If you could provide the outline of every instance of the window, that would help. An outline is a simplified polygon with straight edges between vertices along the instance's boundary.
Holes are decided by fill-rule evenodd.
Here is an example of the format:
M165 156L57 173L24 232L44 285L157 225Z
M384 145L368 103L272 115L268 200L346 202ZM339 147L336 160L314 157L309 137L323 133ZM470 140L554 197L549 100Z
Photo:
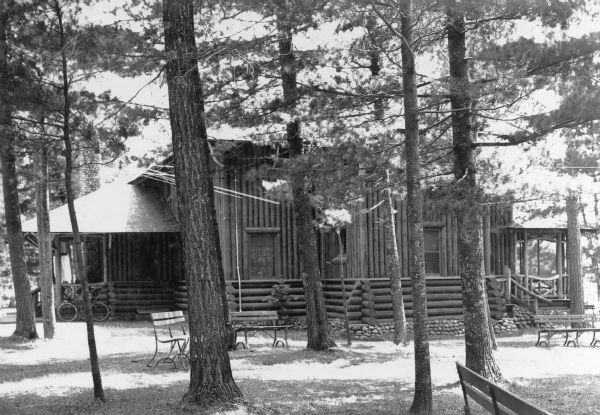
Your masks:
M424 254L425 270L426 274L440 274L440 231L437 229L424 229L423 233L424 241Z

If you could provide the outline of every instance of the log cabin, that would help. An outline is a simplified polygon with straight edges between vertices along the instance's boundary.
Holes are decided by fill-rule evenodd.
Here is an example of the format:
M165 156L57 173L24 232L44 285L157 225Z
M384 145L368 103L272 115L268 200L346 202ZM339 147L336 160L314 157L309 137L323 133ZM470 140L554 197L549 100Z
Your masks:
M105 186L76 200L75 205L83 241L87 276L89 281L104 288L103 294L113 315L133 313L142 309L187 309L187 292L182 270L176 190L173 175L172 157L152 167L128 184ZM272 148L241 141L229 145L214 162L215 208L217 216L224 271L232 310L267 310L277 306L268 300L274 285L283 279L291 299L286 307L289 316L300 318L305 315L293 211L289 200L271 195L254 172L258 165L272 161L274 152ZM509 203L486 207L483 223L484 263L491 314L499 319L509 304L520 304L531 308L568 306L568 280L565 250L567 239L566 225L541 221L516 224ZM389 277L386 273L382 195L375 190L357 203L352 220L341 232L342 248L336 233L329 230L316 230L326 306L330 318L342 318L343 300L348 301L350 321L372 324L392 318ZM424 243L429 317L437 319L460 318L462 314L461 289L457 260L456 219L452 211L439 206L434 199L426 195L424 202ZM62 206L50 212L51 227L53 235L56 291L60 303L61 284L77 283L78 279L72 266L72 236L67 207ZM395 202L397 240L401 258L402 280L407 316L412 317L410 281L407 277L408 259L407 207L404 200L398 198ZM23 222L23 229L34 241L36 218ZM344 291L339 273L344 275Z

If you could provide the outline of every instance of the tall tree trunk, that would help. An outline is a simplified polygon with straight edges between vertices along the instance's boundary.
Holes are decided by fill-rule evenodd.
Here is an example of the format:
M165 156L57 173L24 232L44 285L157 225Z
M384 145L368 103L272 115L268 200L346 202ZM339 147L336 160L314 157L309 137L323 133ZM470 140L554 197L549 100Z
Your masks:
M395 217L395 211L393 207L393 200L389 176L389 172L386 172L387 176L388 187L386 190L386 200L383 206L384 212L384 224L385 228L384 237L384 245L386 257L386 272L390 279L393 313L394 335L394 343L397 345L401 343L406 346L408 343L408 338L406 330L406 319L405 310L402 292L400 260L397 239Z
M351 338L350 326L348 312L348 299L346 296L345 282L344 269L342 259L344 255L344 248L342 239L341 234L341 230L339 226L335 229L337 237L339 250L340 266L340 270L339 272L342 290L343 300L344 317L345 331L346 329L347 346L351 346L352 343Z
M307 340L307 348L313 350L323 350L336 346L330 335L327 318L320 272L318 261L318 252L313 224L312 207L306 186L305 173L296 169L290 173L289 185L292 191L292 204L297 232L300 271L303 282L306 304ZM277 23L279 38L278 44L280 68L285 105L290 109L294 107L298 96L296 81L296 59L293 53L292 30L290 22L289 10L284 10L284 5L280 5L277 14ZM300 132L300 120L295 120L288 123L286 129L290 159L302 156L303 143Z
M291 172L290 183L295 221L297 232L300 271L303 282L306 305L307 338L307 348L313 350L323 350L336 346L330 335L327 318L320 272L318 261L318 254L313 223L312 207L309 195L305 188L304 172L296 170ZM290 158L299 157L302 153L302 140L300 134L298 122L290 122L287 127Z
M424 261L422 211L422 197L420 177L419 134L419 113L417 93L416 74L414 55L412 49L414 20L412 0L402 0L400 4L401 22L401 33L404 38L401 46L404 101L406 148L406 171L407 191L409 272L412 284L415 367L415 388L413 401L409 410L409 414L432 414L432 393L430 359L427 325L426 283Z
M20 219L17 184L16 163L13 145L13 133L11 129L11 113L6 94L6 89L9 85L8 62L8 45L7 38L9 18L9 7L1 7L0 14L0 85L3 85L0 89L0 159L2 170L2 179L6 227L13 283L14 287L17 313L16 318L16 327L14 335L30 339L37 338L33 305L31 299L31 290L25 261L24 244Z
M85 317L91 369L94 391L94 398L105 402L105 397L102 384L97 352L89 291L89 286L83 260L83 249L74 204L74 195L72 175L73 169L73 164L72 160L73 154L70 125L71 107L69 92L70 86L68 70L68 59L66 55L66 40L63 22L63 12L60 3L55 0L54 9L58 22L60 40L63 102L63 140L65 147L65 184L68 209L73 236L73 245L75 257L75 271L81 282L83 307Z
M457 240L459 273L461 277L465 332L466 366L489 379L498 381L501 377L500 370L495 361L487 315L489 311L487 302L483 252L482 207L477 200L479 196L476 180L476 168L473 150L472 101L469 89L468 62L466 58L466 33L464 16L455 3L451 2L448 12L448 48L450 72L450 98L451 102L454 161L454 174L456 181L457 205L456 209L458 233Z
M55 314L54 299L53 265L52 256L52 247L48 201L48 150L47 146L44 142L33 157L33 161L36 178L35 192L37 225L37 234L39 254L40 280L44 338L51 339L54 337L56 318Z
M401 343L405 345L409 344L406 329L406 319L405 310L402 292L400 259L397 241L395 218L395 212L393 206L393 199L391 185L389 175L389 171L386 171L386 180L388 187L386 190L387 195L386 200L383 206L384 212L384 246L386 258L386 273L390 279L390 287L392 299L394 334L394 343L397 345ZM372 77L378 77L381 68L380 55L379 50L374 48L370 52L370 68ZM384 110L382 101L378 100L374 102L375 112L375 117L378 121L382 119ZM370 19L367 24L370 30L374 25L374 19Z
M583 279L581 261L581 237L578 217L579 211L579 198L576 193L572 192L567 197L566 202L567 218L568 222L567 227L567 261L569 281L570 314L585 314L585 307L583 285Z
M242 395L233 378L228 354L227 307L225 283L214 202L213 175L210 163L201 80L199 74L195 39L193 2L185 0L164 0L163 5L163 19L165 35L165 51L167 59L167 78L178 203L181 230L185 276L187 280L189 299L190 357L191 370L189 388L183 398L184 403L196 406L209 407L233 404L242 400Z

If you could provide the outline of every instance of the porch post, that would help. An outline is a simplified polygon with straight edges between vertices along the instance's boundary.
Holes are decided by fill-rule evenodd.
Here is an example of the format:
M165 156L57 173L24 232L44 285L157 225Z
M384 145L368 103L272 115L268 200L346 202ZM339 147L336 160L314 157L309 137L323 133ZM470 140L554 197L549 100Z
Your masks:
M526 230L524 230L523 256L523 266L524 276L523 285L527 288L525 289L531 290L529 283L528 257L528 236ZM526 295L526 299L529 300L529 295Z
M484 263L485 275L491 275L491 246L490 223L490 207L486 205L483 218L483 230L484 256Z
M108 282L108 245L106 235L102 235L102 250L103 272L103 281L104 283Z
M515 228L512 233L511 235L512 245L512 250L510 250L510 262L512 262L513 263L508 266L513 265L512 270L514 275L516 276L519 274L518 253L518 249L519 249L517 233L518 232Z
M557 272L559 276L557 283L558 294L559 298L564 298L563 275L564 270L563 269L563 245L562 234L559 230L557 233L556 256L556 260Z
M58 236L54 236L54 244L55 248L53 256L54 264L54 293L55 299L54 303L56 308L61 304L62 300L62 293L61 289L62 275L61 249L60 239Z

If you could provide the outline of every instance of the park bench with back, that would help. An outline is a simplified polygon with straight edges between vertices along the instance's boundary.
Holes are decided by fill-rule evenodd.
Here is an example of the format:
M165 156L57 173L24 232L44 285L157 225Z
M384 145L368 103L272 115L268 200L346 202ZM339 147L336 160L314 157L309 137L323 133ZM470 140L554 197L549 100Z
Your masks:
M534 315L533 319L538 328L538 338L535 346L541 346L543 345L550 346L550 342L553 336L561 334L564 338L563 346L567 346L572 345L576 347L579 346L579 339L582 334L590 332L594 335L589 346L595 347L600 340L596 338L596 333L600 332L600 328L595 327L596 316L593 314L580 314L578 315L569 314L565 315ZM542 339L542 335L546 335L546 339Z
M241 344L244 348L248 348L248 333L264 332L273 338L272 346L275 347L279 345L286 347L288 346L288 331L289 325L285 325L277 324L279 314L275 311L230 311L231 320L235 327L236 341L236 345ZM237 342L237 332L242 332L244 335L244 342ZM284 340L278 339L278 333L283 331L284 335Z
M471 415L471 409L469 403L469 398L477 403L490 413L497 415L553 415L549 412L541 409L495 383L488 380L475 372L456 362L456 365L465 403L464 410L466 415Z
M186 332L185 323L185 318L182 311L173 311L169 312L153 312L149 313L150 319L153 325L155 340L155 351L153 357L145 364L149 367L158 355L159 344L169 344L169 350L167 355L161 358L156 361L156 367L160 363L172 363L177 369L177 361L181 362L182 368L185 368L184 360L188 359L187 349L189 341L189 337Z

